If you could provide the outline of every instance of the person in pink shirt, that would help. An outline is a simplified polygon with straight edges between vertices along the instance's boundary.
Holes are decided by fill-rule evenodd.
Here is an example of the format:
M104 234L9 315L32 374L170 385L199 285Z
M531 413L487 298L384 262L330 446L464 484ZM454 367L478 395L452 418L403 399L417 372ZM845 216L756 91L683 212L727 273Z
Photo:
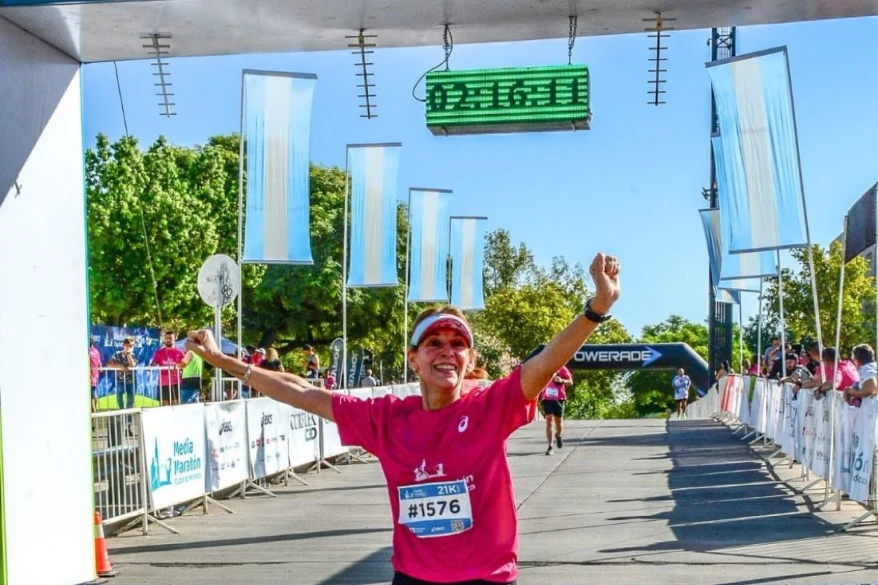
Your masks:
M553 430L555 437L555 441L560 450L563 446L562 436L564 407L566 399L566 387L572 384L572 375L566 366L562 366L543 390L540 397L546 422L546 435L548 443L548 448L545 454L550 455L554 454L553 441Z
M97 389L99 377L99 371L102 366L101 354L96 345L96 340L92 339L89 350L90 376L92 407L93 412L97 411Z
M163 346L155 354L152 361L152 366L161 366L159 387L162 406L167 406L173 403L175 394L179 403L179 392L181 381L181 375L180 366L186 355L183 351L174 346L176 336L174 331L164 331Z
M516 583L517 575L517 515L511 475L505 452L508 438L515 430L534 419L539 394L600 324L620 295L619 264L615 258L597 254L589 269L596 286L596 295L585 303L583 313L557 334L542 351L487 387L461 392L473 353L471 327L461 312L453 307L427 309L416 319L408 350L409 363L418 377L421 395L401 398L394 395L365 399L316 387L303 377L258 369L221 353L209 330L189 332L187 347L216 367L221 368L270 397L336 422L343 444L360 446L378 457L386 479L393 517L393 585Z
M799 387L806 389L815 389L821 392L825 392L833 388L833 380L835 389L840 391L853 386L859 381L859 374L850 362L840 362L836 371L836 363L837 353L834 347L824 347L821 354L821 364L810 380L798 384Z

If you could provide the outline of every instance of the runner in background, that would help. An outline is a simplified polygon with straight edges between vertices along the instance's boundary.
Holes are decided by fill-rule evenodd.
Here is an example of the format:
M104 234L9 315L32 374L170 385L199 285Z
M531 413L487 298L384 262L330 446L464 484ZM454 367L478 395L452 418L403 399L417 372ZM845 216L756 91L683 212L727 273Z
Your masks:
M556 444L559 449L563 448L563 441L562 437L564 408L566 400L566 387L572 385L572 375L566 366L562 366L555 374L540 396L546 423L546 435L548 443L547 455L554 455L553 438L553 430Z
M393 522L393 585L426 585L434 583L478 585L516 583L518 539L515 496L506 451L508 438L515 430L534 420L539 394L597 328L610 317L608 313L620 295L619 264L614 258L598 254L589 268L597 293L585 303L582 313L552 339L543 350L488 387L462 392L464 378L474 357L472 329L461 311L452 307L427 309L415 321L408 349L409 362L419 381L421 395L401 398L392 394L377 398L362 399L316 387L303 377L260 369L221 353L209 329L190 332L187 348L270 397L337 423L342 445L358 445L378 457L388 486Z
M674 400L676 401L677 415L678 419L686 418L685 410L688 401L689 389L691 385L691 379L685 373L683 367L677 370L677 374L672 380L671 384L674 391Z

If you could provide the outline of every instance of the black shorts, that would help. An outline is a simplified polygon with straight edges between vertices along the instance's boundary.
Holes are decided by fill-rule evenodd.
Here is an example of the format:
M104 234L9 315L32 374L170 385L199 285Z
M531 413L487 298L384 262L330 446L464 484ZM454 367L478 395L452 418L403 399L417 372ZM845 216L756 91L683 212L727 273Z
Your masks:
M177 389L176 387L172 386L160 386L160 401L165 402L172 404L175 399L179 399Z
M187 390L201 390L201 377L190 377L188 378L183 378L181 382L181 388Z
M543 400L542 404L545 415L551 415L563 418L565 401L561 400Z
M440 585L435 583L421 580L396 571L391 585ZM447 585L503 585L503 584L481 580L470 580L472 581L444 584ZM504 585L517 585L517 581L513 581L511 582Z

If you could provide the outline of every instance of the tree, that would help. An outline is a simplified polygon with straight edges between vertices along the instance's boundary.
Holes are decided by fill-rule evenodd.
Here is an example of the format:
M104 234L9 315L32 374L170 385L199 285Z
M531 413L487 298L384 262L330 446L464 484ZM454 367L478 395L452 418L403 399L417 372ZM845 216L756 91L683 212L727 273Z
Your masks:
M868 268L866 259L856 258L845 265L845 275L841 329L841 348L849 348L860 343L875 343L875 304L876 292L873 279L867 274ZM817 340L810 270L807 249L796 249L792 253L798 267L783 269L783 297L786 337L792 343L805 343ZM823 343L827 346L835 346L838 309L838 291L842 259L842 245L836 242L827 250L817 245L812 246L815 268ZM766 279L766 297L765 308L766 318L779 323L779 290L776 278Z
M669 406L673 399L671 392L671 381L676 372L672 370L663 371L659 370L634 371L627 375L627 385L633 395L634 409L638 416L647 416L662 412ZM707 361L708 356L709 340L708 327L703 323L695 323L677 315L672 315L658 324L645 326L638 341L646 344L671 343L684 343L690 346L694 352ZM731 368L738 372L741 356L739 339L740 329L737 324L733 324L733 342ZM744 357L748 357L746 346Z
M90 298L93 320L120 324L127 323L178 328L200 326L211 321L212 310L201 301L196 290L197 273L201 263L214 253L234 253L237 214L229 211L237 208L237 177L228 176L228 157L221 146L208 145L202 148L187 149L173 146L160 137L145 153L138 149L136 139L124 138L111 145L105 136L99 134L95 149L89 149L85 156L88 222Z
M536 270L536 265L531 251L522 243L517 247L513 246L508 231L504 230L496 230L486 235L485 254L484 258L485 274L484 283L486 296L490 296L496 291L504 288L513 287L523 282L525 278Z
M581 312L589 293L582 265L571 266L563 257L555 257L547 270L537 266L529 249L523 244L513 247L507 232L501 230L487 235L485 258L486 286L490 282L490 294L486 294L486 310L472 317L480 354L487 359L490 374L495 377L507 373L510 366L525 358L536 347L549 341ZM614 389L620 376L618 372L574 372L575 383L568 395L568 413L571 418L594 418L611 415L615 398ZM598 343L621 343L631 340L623 326L616 321L610 321L599 328L589 342Z
M145 152L140 150L135 139L126 137L111 145L105 136L99 134L95 148L86 152L90 292L92 321L116 324L166 325L182 330L212 323L212 310L202 302L195 287L199 265L212 254L223 253L237 257L238 203L238 136L214 136L203 146L188 148L172 146L162 137ZM341 309L344 173L340 168L310 167L311 198L311 238L314 266L243 265L244 342L261 346L277 345L283 355L308 343L324 347L342 333ZM403 286L380 289L348 289L349 347L363 346L373 351L376 360L386 359L390 370L402 368ZM398 268L402 283L407 227L404 205L398 210ZM223 313L225 329L231 330L236 323L234 303Z

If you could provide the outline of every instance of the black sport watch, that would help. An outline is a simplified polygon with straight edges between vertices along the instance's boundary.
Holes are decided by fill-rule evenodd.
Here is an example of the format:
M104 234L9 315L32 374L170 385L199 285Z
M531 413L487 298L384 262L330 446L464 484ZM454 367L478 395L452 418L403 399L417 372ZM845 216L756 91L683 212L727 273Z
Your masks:
M595 323L600 324L613 318L610 314L602 314L598 313L591 309L591 298L586 303L584 309L583 314L585 318Z

